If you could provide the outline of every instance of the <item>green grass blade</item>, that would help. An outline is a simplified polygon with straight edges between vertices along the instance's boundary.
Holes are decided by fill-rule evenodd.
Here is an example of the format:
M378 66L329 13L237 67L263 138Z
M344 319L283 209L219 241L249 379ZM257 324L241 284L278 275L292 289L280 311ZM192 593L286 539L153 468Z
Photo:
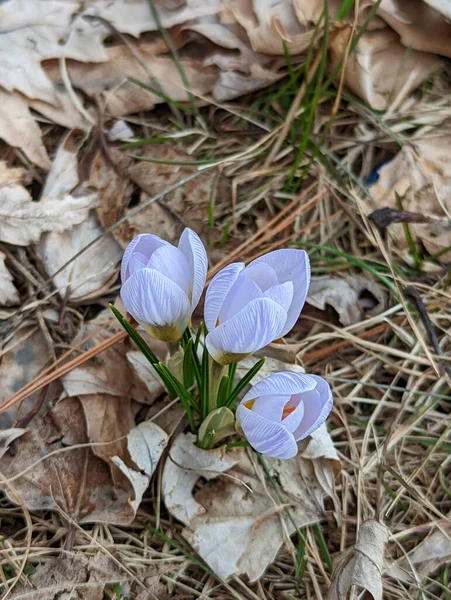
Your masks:
M228 398L225 405L228 408L233 408L234 403L238 396L245 388L262 367L264 364L266 359L262 358L252 367L235 387Z

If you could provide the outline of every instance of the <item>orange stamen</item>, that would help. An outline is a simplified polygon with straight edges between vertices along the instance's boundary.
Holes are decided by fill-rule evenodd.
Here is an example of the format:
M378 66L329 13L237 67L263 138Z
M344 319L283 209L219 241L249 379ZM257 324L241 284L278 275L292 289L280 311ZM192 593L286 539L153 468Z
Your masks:
M296 407L291 407L289 408L285 408L282 413L282 420L284 419L294 411Z

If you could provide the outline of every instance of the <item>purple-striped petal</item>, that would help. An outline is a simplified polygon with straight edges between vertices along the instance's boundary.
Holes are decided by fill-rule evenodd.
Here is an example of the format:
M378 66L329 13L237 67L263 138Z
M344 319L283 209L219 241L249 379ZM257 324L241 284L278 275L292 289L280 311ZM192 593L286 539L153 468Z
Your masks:
M253 399L267 395L286 395L290 396L314 390L317 384L314 376L306 374L284 371L270 375L253 386L242 399L241 404Z
M251 400L244 405L254 412L272 421L281 422L284 408L292 396L286 395L278 395L274 394L256 398L255 400Z
M333 402L332 393L328 384L323 378L313 375L308 375L317 382L315 389L301 394L299 396L304 406L304 415L300 424L293 433L296 440L299 441L310 435L322 425L331 411L333 406Z
M273 300L280 305L288 312L292 304L293 300L294 290L294 284L290 281L280 284L278 284L270 288L263 294L267 297Z
M213 278L206 292L204 313L205 323L209 331L212 331L216 326L220 311L226 296L238 277L240 273L244 268L244 263L232 263L217 273Z
M148 268L142 268L126 280L121 289L121 297L128 312L140 323L149 327L151 335L164 341L177 341L182 335L187 325L191 313L188 297L180 287L170 279L156 270Z
M181 250L170 244L159 247L152 255L148 261L146 266L157 271L178 285L185 293L188 297L190 286L190 282L189 265L187 260Z
M286 313L281 306L266 298L259 298L248 303L242 310L227 321L210 331L206 339L207 350L218 363L225 365L239 360L261 348L278 338L286 320Z
M246 267L243 273L245 275L254 281L260 288L263 292L270 288L279 283L279 281L276 273L272 267L265 263L257 264L252 263Z
M138 253L139 261L146 263L156 249L163 245L171 245L167 242L152 234L140 234L135 237L128 245L124 253L121 265L121 280L123 284L133 272L128 268L130 259L135 252ZM143 261L143 256L145 260Z
M281 424L270 420L250 410L241 404L237 410L237 417L244 434L246 438L254 449L261 453L274 458L288 459L296 456L298 449L294 436Z
M304 250L290 249L285 249L281 250L276 250L256 259L250 263L249 267L262 264L266 264L273 268L277 276L279 283L284 283L288 281L292 281L294 286L293 300L288 312L287 321L281 333L281 338L285 335L292 329L298 318L305 302L310 282L310 262L307 254Z
M223 323L232 317L245 307L252 300L263 297L263 293L257 284L252 280L242 274L240 274L226 296L218 316L218 324Z
M193 311L199 303L205 284L208 266L208 260L205 248L200 238L195 232L187 227L183 232L178 246L185 256L189 265L189 270L191 295L191 305Z

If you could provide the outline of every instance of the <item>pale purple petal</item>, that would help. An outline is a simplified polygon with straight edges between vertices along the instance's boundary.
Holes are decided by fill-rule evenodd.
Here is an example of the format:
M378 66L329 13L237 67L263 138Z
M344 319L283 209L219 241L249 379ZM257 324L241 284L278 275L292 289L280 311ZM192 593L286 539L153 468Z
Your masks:
M292 458L297 454L298 448L294 437L281 423L277 423L267 419L240 404L237 410L237 414L240 425L246 438L255 450L265 455L275 458L287 459Z
M139 234L127 246L124 253L121 265L121 279L123 284L132 273L128 267L131 256L136 252L140 257L140 262L142 262L142 257L145 257L144 264L148 260L156 249L163 245L169 245L169 243L152 234Z
M291 396L297 394L314 390L317 384L314 376L300 373L296 373L285 371L270 375L253 386L242 399L241 404L253 399L267 395L287 395Z
M179 286L167 277L154 269L144 268L132 274L121 288L121 297L127 310L138 322L149 325L159 327L174 325L181 330L180 336L186 327L190 314L190 305L187 296Z
M279 337L279 333L286 320L286 312L277 304L268 298L259 298L250 302L238 313L229 320L210 331L206 339L207 348L212 358L221 364L227 364L239 360L261 348Z
M283 411L291 396L287 395L265 395L265 396L256 398L255 401L248 401L253 402L252 406L246 406L252 411L272 421L281 422Z
M255 281L262 291L265 291L271 287L278 284L279 282L277 275L273 268L267 264L258 264L250 263L250 265L245 268L243 274Z
M302 393L300 396L304 405L304 416L298 428L293 433L297 441L301 440L312 434L316 430L323 424L330 413L332 409L333 403L332 393L329 386L325 380L320 377L313 375L308 375L317 382L314 390Z
M146 265L149 269L154 269L170 279L179 286L185 293L188 297L190 286L190 279L188 262L183 253L177 248L171 244L167 244L155 250Z
M302 421L304 416L305 407L302 401L298 402L293 411L282 419L282 423L285 428L291 433L292 433L298 428ZM285 411L290 407L291 401L285 407Z
M206 292L204 313L205 323L208 330L213 330L216 326L220 310L227 294L244 268L244 263L232 263L217 273L213 278Z
M193 311L199 302L204 289L208 267L208 260L205 248L199 236L193 230L186 228L183 232L179 242L178 246L185 256L189 265L189 269L191 296L191 305Z
M288 312L293 302L294 286L291 281L287 281L287 282L280 284L274 286L270 288L263 294L267 297L273 300L280 305Z
M304 250L290 249L285 249L281 250L276 250L256 259L250 263L249 267L261 264L267 264L273 268L277 275L279 283L284 283L287 281L292 281L294 285L293 301L288 312L288 318L281 334L281 338L285 335L292 329L298 318L305 302L310 282L310 262L307 254Z
M231 288L226 296L218 316L218 324L222 324L240 311L251 301L258 298L263 297L263 293L259 287L255 282L244 275L243 272L239 276Z

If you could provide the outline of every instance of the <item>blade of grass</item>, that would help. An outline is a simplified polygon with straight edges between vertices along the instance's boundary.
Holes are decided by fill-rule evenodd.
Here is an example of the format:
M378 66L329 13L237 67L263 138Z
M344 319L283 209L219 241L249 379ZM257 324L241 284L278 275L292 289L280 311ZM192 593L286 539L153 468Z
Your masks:
M258 372L264 364L266 359L262 358L252 367L235 387L232 391L230 395L227 399L225 406L228 408L232 408L234 403L241 391L249 384L252 379Z

